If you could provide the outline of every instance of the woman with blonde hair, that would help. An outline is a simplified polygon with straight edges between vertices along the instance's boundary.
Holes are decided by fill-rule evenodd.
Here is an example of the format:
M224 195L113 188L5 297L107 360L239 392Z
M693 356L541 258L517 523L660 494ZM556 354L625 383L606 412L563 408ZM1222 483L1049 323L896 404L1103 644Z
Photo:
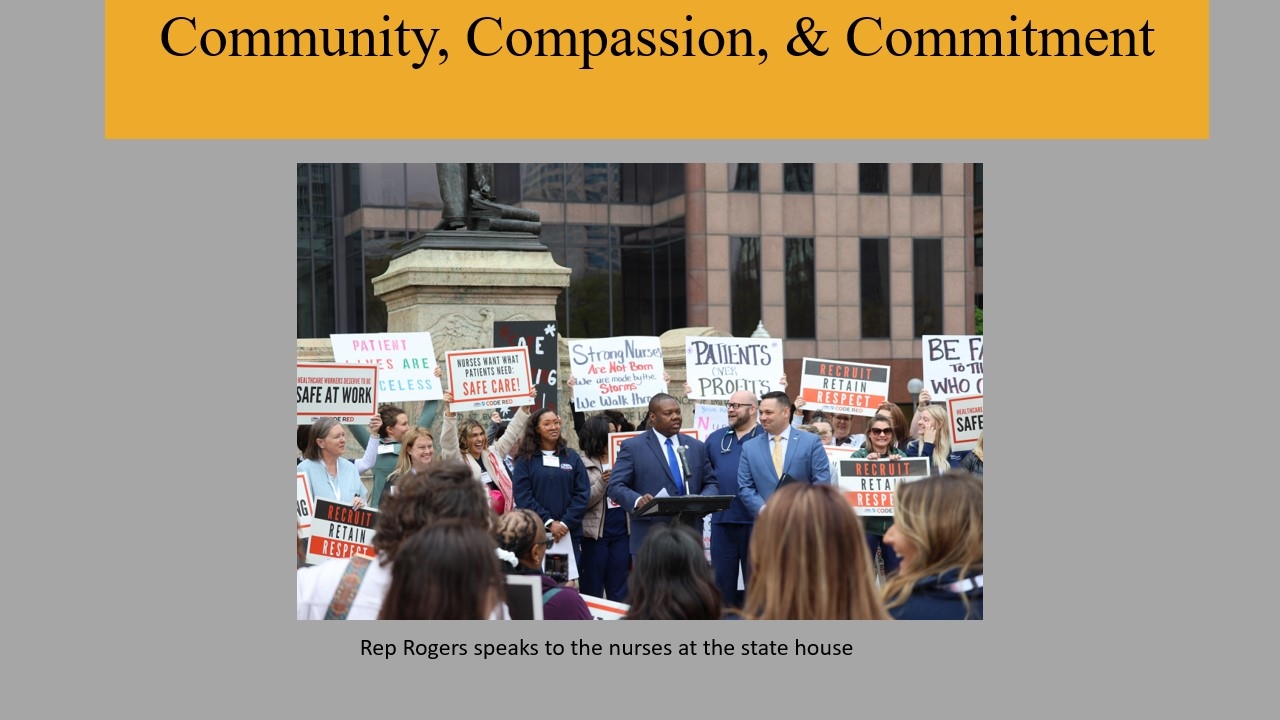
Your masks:
M983 476L984 455L983 440L985 431L983 430L980 434L975 447L970 452L960 463L960 467L980 478Z
M752 619L822 620L872 620L889 619L875 584L871 560L860 521L845 497L831 484L790 483L775 492L757 518L749 549L751 571L743 616Z
M903 455L910 457L930 456L930 474L939 475L958 467L969 451L953 451L950 430L950 421L947 411L939 405L929 405L918 409L920 437L909 441Z
M393 494L396 483L412 474L423 473L427 471L435 457L434 448L434 437L429 429L421 427L411 427L402 434L400 442L401 447L395 468L388 474L384 489L388 495Z
M895 619L982 619L983 555L983 481L963 471L951 471L942 475L897 484L894 501L894 523L886 533L885 541L900 558L900 569L883 586L884 603Z

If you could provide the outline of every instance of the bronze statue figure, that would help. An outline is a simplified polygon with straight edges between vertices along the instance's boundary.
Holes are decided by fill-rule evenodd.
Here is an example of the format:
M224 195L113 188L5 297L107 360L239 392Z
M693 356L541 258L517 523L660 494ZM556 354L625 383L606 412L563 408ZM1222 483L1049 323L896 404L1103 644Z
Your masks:
M539 235L541 227L538 211L514 207L497 202L493 190L494 172L492 163L437 163L436 167L443 203L443 216L435 230L482 230L502 232L519 232Z

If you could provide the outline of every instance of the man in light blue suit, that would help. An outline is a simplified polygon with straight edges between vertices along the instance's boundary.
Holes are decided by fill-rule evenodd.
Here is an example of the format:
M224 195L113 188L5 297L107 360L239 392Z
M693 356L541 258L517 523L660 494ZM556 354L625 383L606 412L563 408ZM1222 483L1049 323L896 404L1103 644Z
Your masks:
M630 550L633 557L637 554L650 528L656 523L671 521L668 517L633 517L635 513L665 488L669 496L719 495L716 476L709 462L704 444L698 440L681 434L682 417L679 402L670 394L660 393L650 399L648 421L650 429L621 443L607 486L607 496L632 515ZM702 517L689 518L689 524L702 536Z
M790 427L792 404L785 392L775 391L762 396L758 411L759 423L766 432L744 443L738 469L738 495L754 519L784 478L788 482L831 483L830 464L820 438L815 434Z

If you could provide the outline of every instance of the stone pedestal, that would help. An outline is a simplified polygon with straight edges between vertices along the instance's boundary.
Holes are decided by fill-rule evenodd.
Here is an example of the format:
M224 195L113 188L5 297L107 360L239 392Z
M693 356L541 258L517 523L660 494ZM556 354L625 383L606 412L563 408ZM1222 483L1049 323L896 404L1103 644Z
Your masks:
M528 251L494 250L485 245L483 250L429 247L421 247L393 259L385 273L373 279L373 290L388 308L388 332L430 332L438 359L443 360L445 351L492 347L494 321L531 320L555 321L555 305L560 294L569 284L570 270L557 265L548 250Z

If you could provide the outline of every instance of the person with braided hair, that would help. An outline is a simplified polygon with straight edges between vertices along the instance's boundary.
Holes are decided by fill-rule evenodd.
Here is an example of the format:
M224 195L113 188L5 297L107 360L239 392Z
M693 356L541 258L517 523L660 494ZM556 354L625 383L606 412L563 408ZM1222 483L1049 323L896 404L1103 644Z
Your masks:
M543 592L543 618L549 620L591 620L592 616L584 600L577 590L566 585L561 585L543 572L542 565L546 552L555 541L545 529L538 514L527 508L519 508L499 516L493 535L498 547L498 553L504 572L509 575L540 575Z

